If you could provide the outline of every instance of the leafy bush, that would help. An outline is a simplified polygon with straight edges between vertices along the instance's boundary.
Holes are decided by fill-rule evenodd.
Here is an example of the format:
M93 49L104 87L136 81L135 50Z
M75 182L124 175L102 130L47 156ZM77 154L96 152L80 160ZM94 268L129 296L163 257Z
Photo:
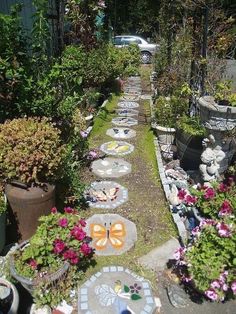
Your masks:
M177 122L177 128L185 133L189 134L193 136L203 137L206 135L206 131L200 121L200 118L197 116L190 117L186 115L183 115Z
M0 125L0 163L1 175L3 180L19 180L24 183L30 184L42 182L47 182L54 181L62 175L63 165L66 155L66 147L61 144L60 135L60 131L46 118L41 119L33 118L20 118L10 121L6 121L4 124Z

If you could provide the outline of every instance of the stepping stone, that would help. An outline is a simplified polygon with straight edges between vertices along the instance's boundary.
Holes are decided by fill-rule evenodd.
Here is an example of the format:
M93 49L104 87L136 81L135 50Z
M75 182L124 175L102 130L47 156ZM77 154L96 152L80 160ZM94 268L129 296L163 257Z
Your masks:
M121 102L118 102L118 107L128 109L132 109L140 107L138 106L140 105L136 102L132 101L125 101Z
M87 224L85 229L87 233L92 239L91 245L95 250L95 254L100 255L106 256L115 255L120 255L129 250L134 244L137 240L137 232L135 224L129 220L119 215L115 214L96 214L91 217L87 220Z
M138 110L131 109L127 109L123 108L125 109L117 109L116 112L119 116L136 116L140 113L139 112Z
M131 117L116 117L112 119L112 123L119 126L134 126L138 124L138 120L135 119Z
M99 176L99 177L106 178L116 178L121 177L130 173L131 171L131 164L122 159L114 158L106 157L108 158L100 159L96 160L92 162L91 169L92 167L92 172Z
M78 314L149 314L153 314L156 308L154 297L151 290L150 283L142 277L137 275L128 269L121 266L108 266L103 268L95 274L80 287L78 293Z
M88 205L93 208L108 209L114 209L122 204L128 200L128 192L126 188L113 181L99 181L101 182L95 181L97 182L93 182L84 194L84 196Z
M101 145L100 150L101 150L107 154L110 155L122 156L125 155L132 153L134 149L134 146L124 141L109 141L111 142L107 142Z
M106 135L113 137L111 138L122 139L127 139L132 138L136 136L136 131L133 130L129 128L115 127L110 129L109 128L106 132Z
M125 95L121 97L120 100L125 101L139 101L139 97L138 96L130 95Z

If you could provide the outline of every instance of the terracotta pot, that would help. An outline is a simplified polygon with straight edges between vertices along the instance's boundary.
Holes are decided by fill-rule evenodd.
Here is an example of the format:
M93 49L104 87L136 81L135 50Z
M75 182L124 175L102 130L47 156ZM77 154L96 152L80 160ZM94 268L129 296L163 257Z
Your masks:
M38 225L38 219L40 216L50 214L51 208L55 206L55 186L47 184L44 185L44 188L38 187L28 187L24 185L14 182L16 183L8 184L6 186L5 192L10 205L11 209L9 217L12 227L12 233L16 228L15 237L18 238L13 240L23 241L29 239L35 232Z

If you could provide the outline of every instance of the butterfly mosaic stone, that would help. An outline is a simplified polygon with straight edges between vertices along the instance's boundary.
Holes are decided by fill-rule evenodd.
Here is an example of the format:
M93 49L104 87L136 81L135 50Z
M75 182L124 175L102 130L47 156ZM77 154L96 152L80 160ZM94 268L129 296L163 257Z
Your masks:
M98 255L108 256L111 255L118 255L122 254L130 249L134 244L137 240L137 232L135 224L129 220L117 214L96 214L91 217L87 220L86 231L88 235L92 238L91 246L95 249L95 254Z
M134 109L139 107L139 104L137 102L131 101L124 101L122 102L118 102L117 106L121 108Z
M115 127L107 130L106 133L107 135L113 137L111 138L120 139L127 139L132 138L136 136L136 131L129 128L121 127Z
M142 277L137 275L130 270L121 266L108 266L103 268L98 272L96 273L79 288L78 295L78 314L119 314L123 313L138 314L152 314L155 312L156 306L153 294L149 282Z
M119 126L133 126L138 124L138 120L131 117L116 117L112 119L112 123Z
M100 146L100 150L109 155L113 155L120 156L126 155L132 153L134 149L134 146L124 141L111 141L105 143Z
M128 200L128 192L126 188L115 182L111 181L97 181L92 183L91 183L90 187L85 191L84 196L86 201L89 206L90 207L94 208L109 209L114 209L122 204Z
M128 109L125 108L121 109L117 109L116 112L119 116L137 116L139 112L137 111L139 110L132 109Z
M139 96L131 95L126 94L126 95L123 96L119 99L122 101L131 101L135 102L139 101L140 96L139 98Z
M92 162L91 166L92 172L96 174L98 176L104 178L116 178L121 177L130 173L131 171L131 164L127 162L123 159L107 157L108 158L100 159L96 160Z

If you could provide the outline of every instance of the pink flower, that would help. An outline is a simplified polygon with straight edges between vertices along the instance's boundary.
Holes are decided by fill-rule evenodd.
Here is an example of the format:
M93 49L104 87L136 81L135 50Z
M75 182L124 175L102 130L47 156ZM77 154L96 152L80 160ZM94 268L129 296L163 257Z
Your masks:
M198 236L199 235L201 230L199 226L196 226L193 230L192 228L192 232L191 230L193 236Z
M231 285L231 289L232 289L234 295L236 295L236 281L233 281Z
M203 219L200 223L200 227L202 227L208 225L212 225L212 226L216 224L216 222L212 219Z
M64 259L69 260L67 259L72 259L77 258L77 255L75 251L71 249L69 249L63 253L63 255Z
M226 184L222 183L220 183L218 187L218 191L222 193L229 191L228 190L228 188Z
M71 264L75 264L73 265L78 264L79 260L79 258L77 257L70 259Z
M37 269L38 264L37 263L35 259L31 259L29 262L29 264L33 269Z
M228 286L225 282L222 286L222 290L225 291L227 291L229 287Z
M192 281L192 277L188 277L184 276L182 277L182 281L183 281L187 283L191 281Z
M75 210L70 207L65 207L64 210L65 213L69 213L70 214L74 212L74 211Z
M223 222L220 223L219 222L216 226L217 231L218 229L218 233L220 237L230 237L231 235L231 230L229 226Z
M216 280L212 281L212 282L210 286L212 287L210 288L216 289L220 289L221 286L219 280Z
M235 181L235 178L231 176L229 177L228 178L227 182L228 186L230 186L234 185Z
M186 250L185 248L181 247L180 247L174 252L174 256L173 254L174 259L179 260L183 257L183 255Z
M92 160L93 160L99 157L98 153L94 150L92 150L88 153L87 158L87 159Z
M219 212L219 215L220 217L232 214L232 208L230 202L226 200L223 201L225 202L223 202Z
M192 205L196 203L197 201L197 197L189 195L188 194L185 198L185 200L187 204L188 205Z
M89 134L88 132L84 131L80 131L80 134L82 138L87 138Z
M101 0L98 1L98 6L101 8L106 8L105 1Z
M54 207L51 209L51 213L53 213L53 214L57 213L57 209L58 208Z
M67 227L68 223L68 222L67 218L60 218L58 222L58 225L64 228Z
M210 299L214 301L216 301L218 298L218 296L216 292L213 288L208 289L206 292L205 290L205 295Z
M81 241L86 237L86 233L78 226L74 226L70 233L71 233L72 236L78 240Z
M88 247L90 246L86 243L84 243L82 244L80 249L82 253L86 256L90 254L92 251L91 247Z
M212 188L207 188L204 194L204 198L207 200L212 199L214 198L216 194L214 189Z
M79 222L79 224L83 227L85 227L87 223L86 222L84 219L80 219Z
M65 248L66 247L64 242L63 241L58 239L59 240L55 240L54 243L54 248L53 250L55 254L58 254L62 252Z
M181 191L180 189L177 195L180 200L184 200L185 197L187 193L185 190L181 189Z

